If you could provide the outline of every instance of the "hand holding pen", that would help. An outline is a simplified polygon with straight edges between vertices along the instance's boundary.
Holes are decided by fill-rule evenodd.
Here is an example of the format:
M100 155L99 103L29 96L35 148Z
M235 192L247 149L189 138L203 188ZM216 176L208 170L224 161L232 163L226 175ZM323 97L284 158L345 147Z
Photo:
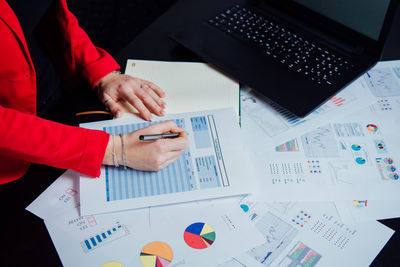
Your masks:
M186 134L183 128L179 127L172 121L165 121L167 122L156 123L125 135L121 138L110 138L109 144L115 142L113 146L108 146L106 152L105 160L107 165L114 165L113 152L113 148L117 150L115 152L119 165L123 165L125 159L126 166L137 170L148 171L158 171L164 168L176 160L182 154L184 150L189 144Z

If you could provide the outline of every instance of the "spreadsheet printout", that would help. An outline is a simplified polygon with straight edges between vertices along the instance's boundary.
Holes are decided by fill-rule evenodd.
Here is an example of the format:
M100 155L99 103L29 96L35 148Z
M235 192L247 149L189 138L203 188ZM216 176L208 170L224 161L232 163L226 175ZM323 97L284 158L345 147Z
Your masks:
M179 126L184 128L188 136L190 145L177 160L159 172L146 172L109 166L102 167L100 179L95 179L81 175L81 212L86 213L99 213L167 204L228 196L249 193L251 182L243 179L251 170L246 163L247 159L241 141L237 118L232 108L219 110L170 115L164 118L159 118L159 121L172 120ZM138 119L121 119L117 120L90 123L81 126L94 129L101 129L111 134L125 134L150 125L150 122L144 122Z

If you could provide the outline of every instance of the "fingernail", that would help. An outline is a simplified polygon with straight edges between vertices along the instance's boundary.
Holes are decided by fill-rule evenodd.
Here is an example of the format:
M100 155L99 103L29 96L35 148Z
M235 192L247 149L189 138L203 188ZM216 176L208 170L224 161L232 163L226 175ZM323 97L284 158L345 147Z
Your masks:
M116 118L120 118L121 115L119 110L116 115Z

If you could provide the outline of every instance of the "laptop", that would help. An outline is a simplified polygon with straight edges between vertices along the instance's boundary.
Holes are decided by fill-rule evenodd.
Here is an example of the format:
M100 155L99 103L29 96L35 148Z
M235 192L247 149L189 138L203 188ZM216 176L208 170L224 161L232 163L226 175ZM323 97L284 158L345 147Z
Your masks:
M379 60L398 5L398 0L246 0L205 1L208 6L201 21L184 26L173 33L170 37L197 54L203 59L255 90L275 103L300 117L304 117L332 97L347 85L372 67Z

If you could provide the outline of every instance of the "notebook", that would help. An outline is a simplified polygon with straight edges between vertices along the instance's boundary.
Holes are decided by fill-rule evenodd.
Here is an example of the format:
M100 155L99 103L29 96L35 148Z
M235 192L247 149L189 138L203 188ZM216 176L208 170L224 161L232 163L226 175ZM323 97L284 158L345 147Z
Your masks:
M191 62L173 62L161 61L139 60L129 59L124 73L132 76L137 77L153 82L162 88L166 94L165 102L167 103L166 113L171 114L200 111L233 107L237 115L239 115L239 106L240 100L239 85L237 81L223 74L208 64Z

